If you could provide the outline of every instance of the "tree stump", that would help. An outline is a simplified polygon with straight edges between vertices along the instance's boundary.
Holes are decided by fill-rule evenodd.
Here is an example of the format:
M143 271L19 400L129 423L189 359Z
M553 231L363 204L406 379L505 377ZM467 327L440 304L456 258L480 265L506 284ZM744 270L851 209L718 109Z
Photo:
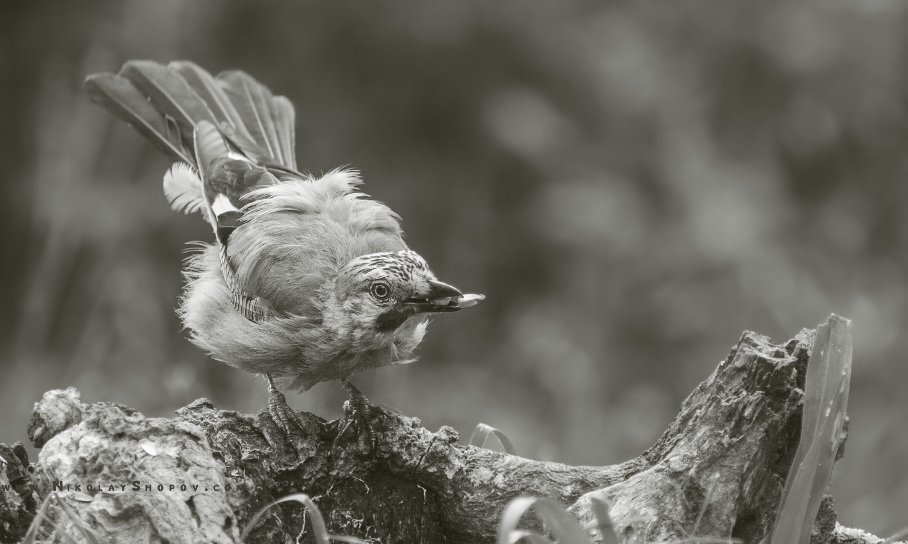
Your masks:
M782 345L756 333L745 332L724 361L684 402L679 413L658 441L638 457L618 465L595 467L543 462L460 444L457 432L446 426L432 434L417 420L371 405L357 409L347 402L344 418L330 422L302 412L302 426L286 436L265 411L252 415L220 410L203 398L177 411L176 419L147 418L127 406L102 402L84 405L75 389L49 391L36 405L28 429L33 444L41 449L38 461L29 467L23 449L0 445L5 471L0 470L0 484L11 483L0 492L0 541L20 540L41 500L54 491L101 538L111 542L235 543L252 516L268 502L292 493L307 493L319 506L331 533L359 537L370 543L468 544L494 542L501 513L510 500L520 496L548 497L563 503L583 522L591 522L590 499L593 495L606 499L619 535L626 539L634 534L643 542L677 540L693 536L733 538L756 544L770 533L783 487L798 444L804 381L815 331L805 330ZM302 505L287 502L273 508L254 526L247 543L296 542L306 526L300 542L314 542ZM875 543L881 539L836 525L832 498L823 502L812 542ZM61 529L77 535L66 516L55 516Z

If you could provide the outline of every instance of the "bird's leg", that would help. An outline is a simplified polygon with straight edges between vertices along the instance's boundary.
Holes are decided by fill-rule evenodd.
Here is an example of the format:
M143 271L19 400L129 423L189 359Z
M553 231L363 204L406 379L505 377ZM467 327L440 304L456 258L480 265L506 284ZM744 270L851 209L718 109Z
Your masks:
M295 424L300 431L306 428L298 413L293 410L288 406L285 396L275 387L272 377L268 374L264 374L266 379L269 391L268 408L269 413L274 421L282 430L289 440L293 435L291 431L291 422Z
M361 409L365 410L370 406L367 399L364 396L349 380L343 381L343 387L347 390L350 395L349 401L351 406L355 410Z
M370 444L370 453L374 453L376 446L374 435L368 421L368 417L371 407L368 401L360 391L347 379L341 381L343 386L351 396L345 404L344 409L347 421L343 428L338 434L338 438L346 432L355 418L359 419L365 428Z

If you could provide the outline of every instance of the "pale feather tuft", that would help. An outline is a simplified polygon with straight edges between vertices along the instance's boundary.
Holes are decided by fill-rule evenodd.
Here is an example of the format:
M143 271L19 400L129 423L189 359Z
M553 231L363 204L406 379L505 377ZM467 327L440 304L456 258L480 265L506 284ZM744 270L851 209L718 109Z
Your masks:
M187 214L202 210L204 205L204 194L201 180L193 167L183 162L175 162L163 178L163 187L164 193L173 210Z

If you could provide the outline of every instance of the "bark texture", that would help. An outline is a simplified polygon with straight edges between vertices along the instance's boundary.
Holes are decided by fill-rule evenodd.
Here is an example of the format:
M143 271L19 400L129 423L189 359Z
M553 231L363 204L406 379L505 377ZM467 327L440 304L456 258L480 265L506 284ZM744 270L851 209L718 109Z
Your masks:
M663 436L639 457L618 465L594 467L542 462L463 445L454 429L444 427L433 433L420 426L420 421L376 406L345 405L345 418L329 422L303 412L300 427L286 436L265 411L251 416L217 409L205 398L179 410L173 420L149 418L123 405L105 403L83 404L76 389L49 392L35 405L28 436L41 451L37 463L29 466L23 450L0 445L5 471L0 471L0 484L10 481L12 490L0 492L0 542L20 540L40 500L55 491L99 537L109 542L234 543L254 514L268 502L292 493L307 493L319 505L331 533L359 537L371 543L493 543L502 509L517 496L549 497L566 505L583 523L591 522L590 498L597 495L608 501L619 535L657 542L697 536L733 537L756 544L770 532L787 473L797 447L805 373L815 333L807 330L782 345L747 331L718 369L690 395ZM305 523L304 508L295 502L274 506L257 524L246 542L296 542ZM837 525L831 496L820 509L813 542L876 544L881 539ZM62 530L78 533L65 516L56 515ZM299 542L314 542L309 523Z

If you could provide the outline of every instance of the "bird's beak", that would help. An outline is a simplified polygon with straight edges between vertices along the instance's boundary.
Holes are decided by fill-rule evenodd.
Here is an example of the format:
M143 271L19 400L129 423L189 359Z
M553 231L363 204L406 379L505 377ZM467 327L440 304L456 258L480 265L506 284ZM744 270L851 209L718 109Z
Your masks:
M455 287L435 280L429 280L429 290L422 296L408 299L404 304L415 309L417 313L453 312L473 306L485 298L484 295L470 294L465 295Z

